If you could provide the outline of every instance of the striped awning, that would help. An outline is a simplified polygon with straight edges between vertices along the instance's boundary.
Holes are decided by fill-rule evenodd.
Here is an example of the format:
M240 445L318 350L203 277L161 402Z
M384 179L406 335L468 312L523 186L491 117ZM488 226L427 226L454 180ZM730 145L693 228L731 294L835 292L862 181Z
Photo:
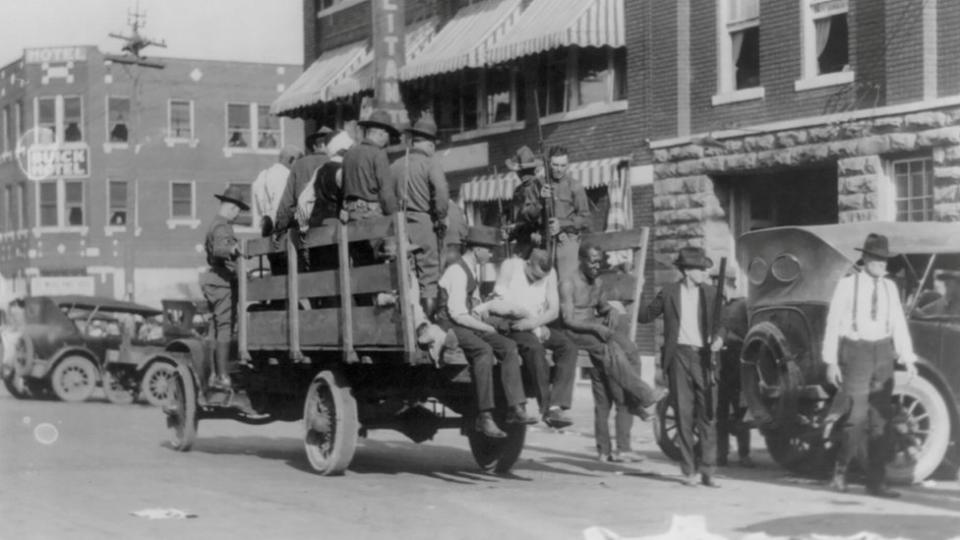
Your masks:
M285 113L331 99L329 92L330 88L339 84L361 67L372 60L367 41L367 39L325 52L272 103L270 113L276 115Z
M533 0L510 31L487 51L487 63L494 64L557 48L576 45L583 47L625 47L624 0Z
M505 35L520 17L521 9L521 0L488 0L467 6L460 10L426 46L422 53L414 60L401 68L399 77L403 80L410 80L471 67L479 67L486 64L486 52L501 38Z
M460 187L460 197L463 202L480 202L511 199L515 190L520 183L519 177L513 172L475 176ZM619 157L571 163L568 170L569 174L587 189L591 189L609 185L616 177L616 170L619 164L627 158Z

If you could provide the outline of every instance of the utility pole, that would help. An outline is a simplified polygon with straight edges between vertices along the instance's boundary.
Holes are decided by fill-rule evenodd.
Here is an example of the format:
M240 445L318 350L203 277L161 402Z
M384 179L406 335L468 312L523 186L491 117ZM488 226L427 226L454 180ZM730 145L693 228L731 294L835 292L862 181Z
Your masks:
M126 218L123 250L124 268L125 298L131 301L135 300L135 283L134 279L135 267L136 235L138 235L139 221L138 189L139 185L137 155L140 151L139 134L141 130L140 79L142 69L162 69L166 66L160 62L149 60L140 52L151 46L166 48L165 40L154 41L140 34L140 30L146 26L146 12L140 10L138 1L136 8L127 14L127 23L130 28L130 35L110 32L109 36L123 41L122 54L105 54L106 61L130 67L126 69L131 81L131 111L135 116L134 120L128 128L128 141L134 152L130 176L133 184L133 211ZM127 192L127 201L131 201L131 194Z

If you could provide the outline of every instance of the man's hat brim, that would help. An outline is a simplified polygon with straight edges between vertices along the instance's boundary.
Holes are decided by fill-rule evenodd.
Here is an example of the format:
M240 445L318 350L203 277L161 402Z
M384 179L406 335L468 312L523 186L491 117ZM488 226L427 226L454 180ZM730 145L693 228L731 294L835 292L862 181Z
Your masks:
M713 260L706 256L703 260L683 261L677 261L674 263L677 268L682 269L698 269L707 270L713 266Z
M860 252L866 255L870 255L879 258L884 259L888 259L896 257L896 254L892 253L888 251L879 251L871 250L860 248L854 248L855 250Z
M542 166L543 162L539 159L529 162L519 162L511 158L505 159L505 164L508 169L512 171L517 171L521 170L534 168Z
M432 133L416 129L412 127L402 130L416 137L421 137L433 140L437 140L439 137L439 133Z
M365 128L374 127L383 129L396 136L400 133L398 129L390 124L388 124L374 120L362 120L358 121L358 125Z
M241 210L248 211L250 206L244 202L233 198L218 194L216 194L213 196L222 202L227 202L232 203L238 206Z

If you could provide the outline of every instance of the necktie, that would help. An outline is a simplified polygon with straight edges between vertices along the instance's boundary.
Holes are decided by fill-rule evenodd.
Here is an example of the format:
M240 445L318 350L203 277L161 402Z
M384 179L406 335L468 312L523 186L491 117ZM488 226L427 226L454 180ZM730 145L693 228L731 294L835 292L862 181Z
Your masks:
M878 304L878 295L879 279L874 277L874 285L872 294L871 299L871 318L874 322L877 320Z

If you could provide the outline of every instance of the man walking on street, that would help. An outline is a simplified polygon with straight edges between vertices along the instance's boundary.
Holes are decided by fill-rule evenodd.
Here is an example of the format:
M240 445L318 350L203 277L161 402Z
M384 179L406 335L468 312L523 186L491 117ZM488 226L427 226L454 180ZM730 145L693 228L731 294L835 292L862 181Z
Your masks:
M526 397L523 387L517 346L513 341L499 334L495 327L477 318L472 312L480 302L479 283L474 272L475 268L489 261L492 249L499 244L499 230L489 227L472 227L468 230L463 257L446 269L439 282L441 299L437 323L445 329L452 329L471 366L471 373L476 394L478 415L474 426L477 431L491 438L503 438L507 436L495 422L492 413L495 408L493 373L495 360L500 360L500 377L508 410L505 423L526 424L536 423L536 419L527 417L524 408Z
M708 270L713 264L701 247L685 247L680 249L675 264L683 276L679 282L666 285L649 305L640 307L638 318L641 323L653 322L657 317L663 316L664 339L662 367L668 381L676 418L679 445L682 458L681 467L685 486L696 486L698 469L700 474L700 483L709 487L719 487L714 478L716 463L716 375L711 356L722 348L722 323L712 320L717 291L706 283ZM699 437L700 451L698 456L695 446L695 432Z
M822 357L827 366L827 379L839 388L831 415L841 416L839 452L831 487L840 492L847 490L846 473L849 463L857 456L865 456L866 490L869 495L886 498L898 497L899 493L888 488L885 481L886 466L893 456L890 421L893 416L892 397L895 363L904 366L910 379L916 376L916 359L898 291L894 282L886 277L887 261L891 256L887 236L869 233L860 249L862 270L842 278L837 285L829 307L823 343Z
M420 285L421 303L428 317L432 316L436 309L437 284L440 274L441 255L439 251L438 233L442 234L445 227L449 200L449 189L441 163L434 155L436 149L437 127L433 120L423 118L405 130L411 138L411 148L406 156L395 161L391 167L394 182L397 187L401 206L406 211L407 233L413 244L422 247L415 255L416 271Z

